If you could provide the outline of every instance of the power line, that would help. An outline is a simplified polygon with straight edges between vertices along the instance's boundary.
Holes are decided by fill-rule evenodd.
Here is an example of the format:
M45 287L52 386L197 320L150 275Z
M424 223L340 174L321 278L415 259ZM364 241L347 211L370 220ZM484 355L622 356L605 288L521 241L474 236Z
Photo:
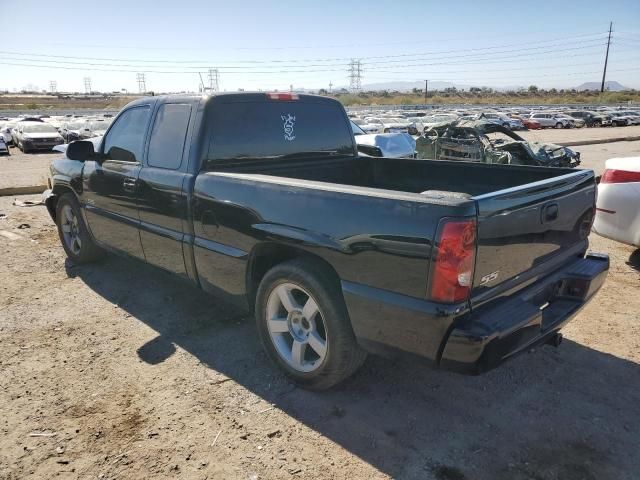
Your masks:
M385 64L392 64L394 71L398 69L405 69L424 66L452 65L502 63L511 63L525 57L528 61L531 57L556 53L570 52L578 50L596 49L603 45L599 43L598 45L592 45L568 48L544 50L528 53L522 53L490 58L473 58L466 60L422 63L407 63L421 60L406 60L402 61L392 60L375 64L367 64L367 70L384 70ZM98 63L89 63L53 60L27 59L19 59L21 63L12 62L4 64L23 65L29 65L21 62L34 62L42 64L46 68L59 68L74 69L71 65L90 66L92 70L96 67L141 67L138 64L122 65ZM262 70L258 71L252 70L253 67L227 66L226 69L245 69L240 72L235 72L231 70L225 70L224 73L287 73L340 71L341 69L318 68L312 69L307 67L324 67L324 65L309 65L305 66L291 66L292 68L285 70ZM138 68L134 71L143 71L147 73L175 73L174 71L158 70L143 70ZM195 69L201 67L191 66L166 66L175 69ZM113 71L130 72L133 70L113 69L100 71ZM582 55L591 55L596 52L589 52L582 54L572 54L572 57ZM273 67L264 66L261 68L282 68L286 66L278 65ZM334 64L338 66L351 66L351 62L347 64ZM0 60L15 60L12 58L0 57ZM455 55L447 58L456 59ZM394 65L399 62L404 65ZM74 68L85 70L88 68Z
M540 46L523 47L519 44L505 44L497 46L425 52L411 53L400 53L391 55L371 56L361 56L359 60L393 59L400 57L421 57L437 55L445 55L449 58L489 55L504 53L528 51L540 48ZM101 61L100 65L106 62L166 63L179 65L200 64L192 68L201 68L205 64L211 62L200 60L166 60L130 59L99 57L91 57L60 55L54 55L6 51L0 51L0 54L22 56L72 59L77 60L92 60ZM218 64L230 63L235 64L266 64L322 62L341 61L352 60L348 57L336 57L332 58L298 59L281 60L277 59L267 60L239 60L231 62L217 61ZM569 37L544 41L532 42L528 45L537 45L548 44L543 47L565 46L569 44L580 44L581 48L586 46L583 40L566 41L576 37ZM494 52L481 52L485 50L492 50L514 46L519 48ZM602 38L587 40L591 42L605 40L607 34L591 34ZM479 52L477 53L468 53L464 55L451 55L459 52ZM95 65L87 62L62 62L66 63L77 63ZM228 66L225 68L246 68L239 66ZM344 62L334 66L345 66ZM113 65L109 66L133 66L131 65ZM552 43L558 41L562 43Z

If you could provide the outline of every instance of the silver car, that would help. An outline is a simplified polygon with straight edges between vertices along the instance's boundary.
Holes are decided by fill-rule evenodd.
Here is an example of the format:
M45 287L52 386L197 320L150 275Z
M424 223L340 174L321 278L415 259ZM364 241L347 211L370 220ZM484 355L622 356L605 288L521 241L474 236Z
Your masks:
M534 113L530 115L530 119L538 121L542 128L571 128L571 123L565 118L560 117L554 113Z
M20 122L15 129L16 133L15 139L17 140L17 147L25 153L34 150L50 150L55 146L64 143L64 140L55 127L45 123L29 122Z

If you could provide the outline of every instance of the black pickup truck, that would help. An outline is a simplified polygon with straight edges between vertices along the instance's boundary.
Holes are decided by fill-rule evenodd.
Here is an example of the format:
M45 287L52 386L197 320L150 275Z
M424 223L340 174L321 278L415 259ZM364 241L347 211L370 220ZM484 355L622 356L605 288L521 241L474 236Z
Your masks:
M65 158L51 162L51 188L45 194L47 208L58 227L60 239L70 260L80 263L97 259L110 249L170 271L208 292L216 293L254 312L261 341L271 359L299 384L316 389L331 387L356 371L368 352L404 351L426 357L441 367L467 373L483 372L535 344L560 341L559 331L601 287L610 265L607 255L586 254L595 205L596 186L593 171L584 170L358 156L350 123L342 106L330 98L284 93L227 93L210 96L172 96L141 98L124 107L97 146L85 140L69 144Z

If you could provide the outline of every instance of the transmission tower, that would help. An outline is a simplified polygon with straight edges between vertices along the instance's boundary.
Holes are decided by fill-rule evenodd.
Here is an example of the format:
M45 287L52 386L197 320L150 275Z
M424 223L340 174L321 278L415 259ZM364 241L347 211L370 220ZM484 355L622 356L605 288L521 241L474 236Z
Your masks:
M147 91L146 87L145 74L143 73L137 73L136 77L138 85L139 93L143 94Z
M350 90L353 93L357 93L361 91L361 84L362 70L361 61L353 59L350 61L349 68Z
M50 92L52 93L56 93L57 91L57 82L53 80L49 82Z
M210 68L208 71L209 87L209 91L212 92L218 92L219 90L219 73L218 69L214 68Z
M91 89L91 78L89 77L84 77L84 82L85 94L90 94L92 90Z

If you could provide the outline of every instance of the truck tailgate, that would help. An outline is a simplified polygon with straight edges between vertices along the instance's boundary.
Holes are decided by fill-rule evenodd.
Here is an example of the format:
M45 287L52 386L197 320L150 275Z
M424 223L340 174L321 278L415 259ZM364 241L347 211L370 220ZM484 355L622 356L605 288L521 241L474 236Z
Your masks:
M587 239L595 210L596 186L593 170L578 170L561 176L474 197L478 211L477 253L471 301L471 306L478 306L498 296L509 294L530 284L540 277L558 268L571 259L584 254L588 244Z

